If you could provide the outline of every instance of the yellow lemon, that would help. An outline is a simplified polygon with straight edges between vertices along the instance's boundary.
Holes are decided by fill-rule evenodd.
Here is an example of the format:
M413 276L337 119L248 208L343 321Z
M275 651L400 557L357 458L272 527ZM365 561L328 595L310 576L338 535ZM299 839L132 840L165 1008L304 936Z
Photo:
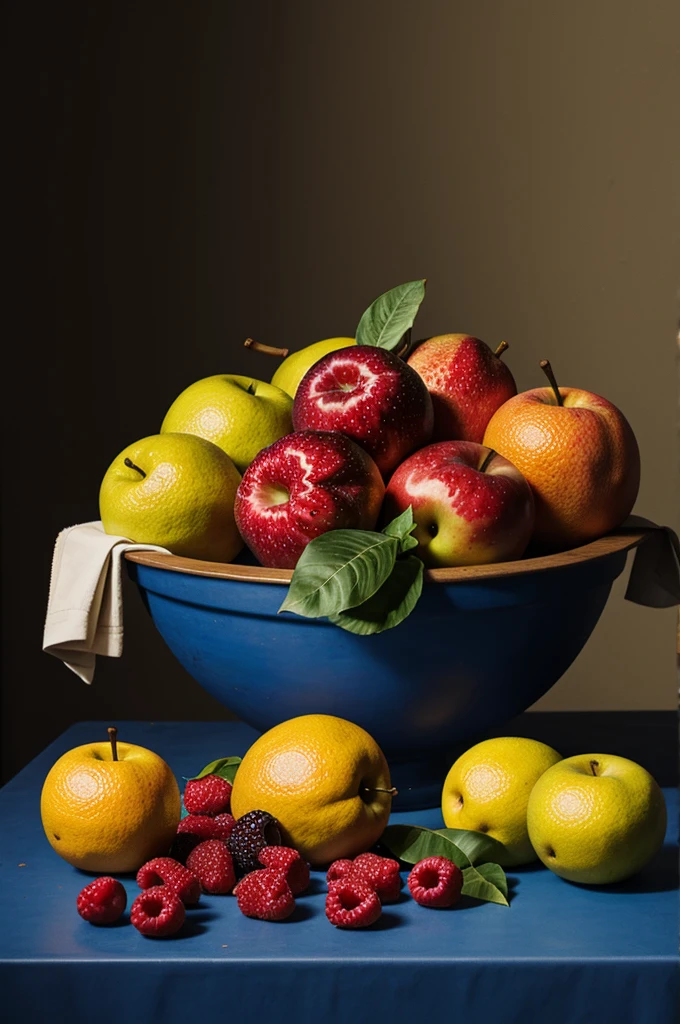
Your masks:
M273 376L271 383L282 389L294 399L299 384L306 372L327 353L357 344L354 338L339 337L319 341L289 355L279 366Z
M82 870L106 874L135 871L148 859L168 852L180 819L180 795L176 779L166 762L155 753L143 747L123 742L117 743L115 761L111 743L95 742L77 747L62 755L47 774L41 794L41 817L46 836L55 851L70 864Z
M532 788L545 771L561 759L561 755L552 748L536 740L516 737L502 737L486 740L473 746L457 759L448 773L442 790L442 813L447 827L481 831L503 843L506 848L505 865L510 866L528 863L536 859L536 854L530 842L527 827L527 807Z
M608 884L620 881L639 871L659 849L663 841L666 827L666 809L662 792L653 777L639 764L620 756L600 754L584 754L562 760L543 774L532 790L528 808L528 825L531 841L541 861L557 875L571 881L588 884Z
M235 523L234 502L241 476L227 455L214 444L191 434L169 433L145 438L131 445L116 457L104 476L99 494L100 516L106 533L126 537L135 542L161 545L178 555L212 561L231 561L240 550L243 544Z
M256 809L267 811L280 822L286 842L293 846L314 866L367 851L381 835L389 818L392 795L388 765L378 744L364 729L344 719L322 714L311 714L287 720L266 732L250 747L238 769L231 794L231 810L237 818Z
M249 377L221 374L202 379L189 386L172 403L161 425L161 433L182 432L197 435L216 444L231 458L241 474L261 450L292 431L292 398L278 387Z

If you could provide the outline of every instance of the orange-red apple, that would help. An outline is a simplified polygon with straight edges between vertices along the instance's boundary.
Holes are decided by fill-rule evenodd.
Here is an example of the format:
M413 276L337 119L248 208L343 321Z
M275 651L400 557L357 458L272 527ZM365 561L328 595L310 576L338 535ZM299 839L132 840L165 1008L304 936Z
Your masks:
M557 386L549 363L540 363L551 381L551 386L522 392L499 408L490 421L483 442L506 457L521 471L532 487L536 505L535 543L546 550L559 550L583 544L616 528L632 510L639 488L640 460L637 442L629 423L619 409L606 399L583 389Z
M499 357L508 346L506 342L501 342L495 352L482 340L465 334L448 334L434 337L421 343L409 357L408 363L421 376L431 394L434 410L433 441L464 440L481 443L489 420L499 406L518 392L512 373Z

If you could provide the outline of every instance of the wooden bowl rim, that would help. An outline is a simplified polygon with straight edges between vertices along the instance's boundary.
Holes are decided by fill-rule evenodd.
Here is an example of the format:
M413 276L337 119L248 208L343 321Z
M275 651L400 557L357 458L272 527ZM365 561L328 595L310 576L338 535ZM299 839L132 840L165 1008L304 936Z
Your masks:
M623 528L576 548L554 554L507 562L482 565L430 569L425 571L425 582L430 583L442 583L446 584L521 575L552 570L598 559L629 550L639 545L652 530L636 528ZM174 571L186 574L243 582L289 585L292 577L293 570L205 561L151 551L134 550L125 552L125 558L130 561L148 567Z

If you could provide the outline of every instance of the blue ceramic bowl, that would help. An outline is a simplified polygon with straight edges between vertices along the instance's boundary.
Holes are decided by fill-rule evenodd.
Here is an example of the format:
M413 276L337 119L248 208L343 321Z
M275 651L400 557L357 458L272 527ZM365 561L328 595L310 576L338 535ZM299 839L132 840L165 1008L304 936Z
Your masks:
M157 629L185 669L210 693L245 722L263 731L289 718L310 713L327 713L355 721L373 735L388 757L401 809L439 805L443 775L457 753L492 729L525 710L557 682L582 649L601 615L612 585L624 568L627 550L641 541L641 532L618 532L572 551L510 563L429 571L417 609L398 627L376 636L356 636L327 622L278 613L291 571L203 562L150 552L130 552L127 561Z

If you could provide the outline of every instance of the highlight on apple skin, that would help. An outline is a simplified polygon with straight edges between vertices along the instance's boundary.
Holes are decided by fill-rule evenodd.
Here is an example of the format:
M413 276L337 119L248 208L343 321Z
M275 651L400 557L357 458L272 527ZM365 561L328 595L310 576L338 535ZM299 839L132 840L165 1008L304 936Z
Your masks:
M328 354L312 366L299 384L293 406L293 425L295 430L317 430L338 431L352 439L369 453L386 479L404 458L430 440L434 421L432 401L424 383L417 373L400 358L387 350L364 345L346 348Z
M434 413L433 441L462 440L482 443L486 427L493 414L504 402L518 393L512 372L500 357L509 346L503 341L494 352L483 340L466 334L448 334L433 337L421 343L408 358L408 363L422 378L432 398Z
M376 525L384 494L384 484L376 463L361 447L342 434L309 430L290 433L259 453L245 473L236 493L235 510L236 522L244 541L259 561L269 567L294 568L305 546L314 538L330 530L344 528L371 530Z
M518 469L491 449L472 442L448 441L430 445L417 452L400 465L389 481L383 507L383 518L386 523L411 505L417 525L414 534L419 546L414 551L429 568L485 564L521 558L531 538L534 522L534 504L531 489Z

